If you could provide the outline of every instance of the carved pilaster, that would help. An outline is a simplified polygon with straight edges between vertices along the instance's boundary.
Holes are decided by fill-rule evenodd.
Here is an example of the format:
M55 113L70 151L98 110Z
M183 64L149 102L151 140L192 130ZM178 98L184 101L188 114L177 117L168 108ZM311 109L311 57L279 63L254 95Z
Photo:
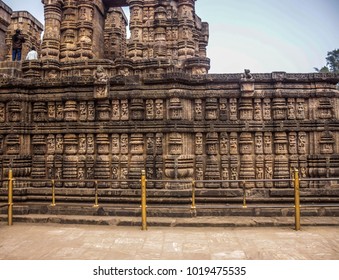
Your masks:
M110 120L111 116L110 117L111 112L111 108L109 100L105 100L107 99L103 100L98 100L97 107L97 117L99 121L106 121Z
M206 100L205 115L205 119L208 120L216 120L218 117L218 102L216 98L207 98Z
M143 134L132 134L131 137L130 143L131 149L130 153L131 155L130 164L129 179L133 179L137 182L133 183L130 183L130 187L135 188L139 188L140 186L139 182L141 171L145 169L144 156L143 157L144 151L144 141Z
M200 99L195 99L194 106L194 116L195 120L202 120L203 118L203 113L202 100Z
M32 139L33 152L32 161L32 173L31 175L33 179L45 178L47 177L46 170L46 161L45 157L46 151L46 140L44 135L34 135ZM33 186L36 187L44 187L46 186L46 182L33 182Z
M145 113L145 109L143 99L132 99L131 102L131 116L132 120L143 120L144 118Z
M66 187L76 187L77 185L78 174L77 169L78 155L77 157L78 145L78 139L77 135L73 134L66 134L64 137L64 152L62 169L63 175L63 179L65 179L74 180L71 182L65 182L64 185Z
M219 138L217 133L208 133L206 136L206 155L207 153L206 162L205 179L208 180L220 180L220 170L218 153L219 145ZM207 183L204 187L209 187L216 188L220 187L220 183Z
M46 103L44 102L35 102L33 105L33 120L36 122L45 122L47 119L47 112Z
M241 133L240 136L239 142L241 158L240 169L239 179L243 180L254 179L255 177L255 172L253 156L253 142L251 133ZM246 187L254 187L254 183L252 182L246 182Z
M226 132L222 132L221 134L220 132L220 154L223 155L228 155L229 151L229 143L228 134Z
M62 5L63 1L57 0L41 0L44 5L45 25L42 47L41 51L42 57L43 62L51 60L59 61L60 47L60 33L61 25Z
M274 142L276 157L275 156L274 171L274 178L281 179L285 179L290 177L289 170L289 164L287 154L287 136L285 132L276 132L274 138ZM280 187L287 187L289 186L289 182L275 182L275 186Z
M78 120L78 114L77 101L69 100L65 102L64 117L66 122L67 121L73 121L73 122Z
M175 120L181 120L182 118L182 112L183 108L181 102L182 101L178 98L171 98L170 100L169 111L169 115L170 119Z
M228 103L226 98L220 98L219 101L219 116L220 120L228 120Z
M61 32L60 56L60 61L67 61L75 59L75 53L77 48L76 44L77 40L77 27L76 23L77 15L77 9L75 1L65 1L63 8L63 16L60 30Z
M238 114L237 99L235 98L231 98L230 101L230 119L231 121L235 121L238 120Z
M272 112L273 110L273 119L276 120L285 120L286 118L286 102L284 98L277 98L273 99Z
M248 121L253 120L253 108L252 99L248 98L242 98L239 105L239 110L240 120Z
M98 134L96 137L96 146L97 154L95 168L95 178L102 179L110 179L110 160L109 151L110 143L108 134ZM98 186L102 187L107 187L109 183L103 183Z

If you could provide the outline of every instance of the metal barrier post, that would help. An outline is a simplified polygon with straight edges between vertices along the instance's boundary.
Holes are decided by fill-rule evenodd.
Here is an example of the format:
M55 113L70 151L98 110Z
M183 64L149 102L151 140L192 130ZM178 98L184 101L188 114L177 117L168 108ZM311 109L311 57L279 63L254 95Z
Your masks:
M243 181L241 182L243 186L243 206L241 207L246 208L247 208L246 197L246 188L245 183L247 182Z
M142 230L147 230L147 217L146 206L146 175L145 170L142 170L141 173L141 207L142 225Z
M294 188L295 206L295 229L296 231L300 230L300 193L299 189L300 183L299 176L299 172L296 168L294 171Z
M53 207L56 206L55 199L55 180L53 179L51 180L52 186L52 202L51 206Z
M192 184L192 199L191 210L194 215L195 217L196 215L196 205L195 190L195 182L193 179Z
M95 184L95 204L92 206L95 208L99 207L98 202L98 183L96 179Z
M9 168L8 185L8 225L11 226L13 225L13 173L11 167Z

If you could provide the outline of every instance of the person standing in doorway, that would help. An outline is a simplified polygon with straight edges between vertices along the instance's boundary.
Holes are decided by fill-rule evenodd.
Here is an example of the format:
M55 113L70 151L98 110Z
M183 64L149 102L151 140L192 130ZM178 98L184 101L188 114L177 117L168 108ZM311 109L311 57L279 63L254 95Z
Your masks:
M25 42L25 38L21 35L21 31L18 29L17 29L15 34L13 35L12 40L12 61L20 61L21 59L22 48L22 44Z
M28 53L26 57L26 60L37 60L38 58L38 54L35 47L33 46L32 46L30 51Z

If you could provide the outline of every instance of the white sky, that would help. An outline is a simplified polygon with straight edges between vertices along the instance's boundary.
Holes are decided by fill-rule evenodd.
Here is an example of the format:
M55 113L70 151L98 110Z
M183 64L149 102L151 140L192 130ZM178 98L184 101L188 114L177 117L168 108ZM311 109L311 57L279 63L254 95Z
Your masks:
M233 73L242 72L246 68L250 68L252 73L277 71L296 72L314 72L313 66L320 68L326 64L327 52L339 48L339 0L196 0L196 7L197 14L204 21L208 22L210 27L210 37L207 52L208 56L211 60L211 68L210 73ZM27 10L43 23L43 6L40 0L2 0L15 11L20 10Z

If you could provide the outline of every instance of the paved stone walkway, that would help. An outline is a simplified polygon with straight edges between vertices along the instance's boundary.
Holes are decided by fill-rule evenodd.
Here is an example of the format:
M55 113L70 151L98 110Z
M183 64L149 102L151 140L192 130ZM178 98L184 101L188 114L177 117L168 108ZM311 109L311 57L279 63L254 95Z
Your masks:
M300 231L296 232L290 227L212 227L151 227L146 231L141 231L139 227L127 227L88 225L33 224L17 223L10 227L1 221L0 226L0 259L15 260L21 259L26 260L30 259L39 260L107 260L111 259L128 260L153 259L159 260L172 259L178 260L183 259L218 260L222 259L245 260L339 260L339 226L326 227L322 226L312 227L305 227Z

